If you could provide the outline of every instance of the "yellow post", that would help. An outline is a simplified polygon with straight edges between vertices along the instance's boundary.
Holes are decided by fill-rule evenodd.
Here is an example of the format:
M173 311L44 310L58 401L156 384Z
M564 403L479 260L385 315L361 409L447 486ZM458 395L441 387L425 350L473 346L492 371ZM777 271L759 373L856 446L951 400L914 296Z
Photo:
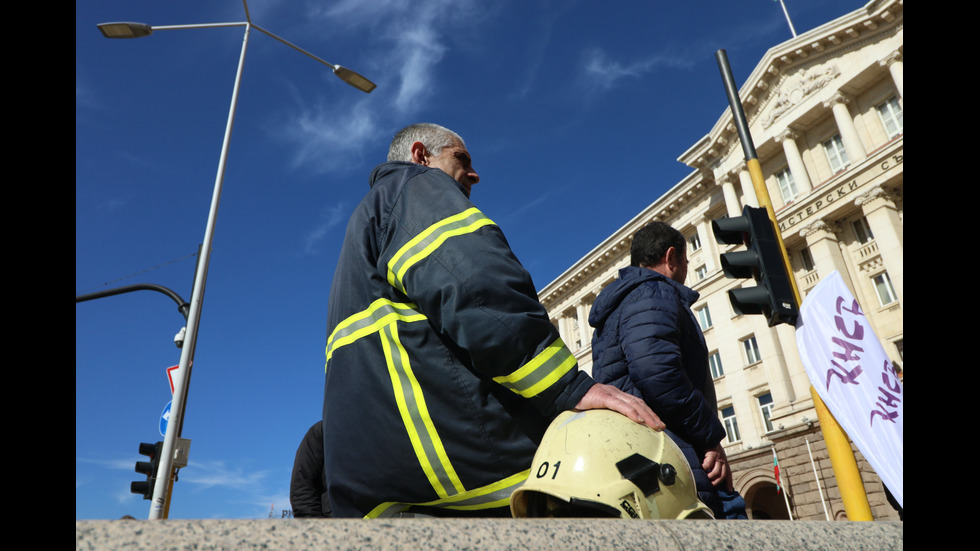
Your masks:
M873 520L868 500L847 435L811 386L810 391L844 506L848 519L854 521L868 521ZM725 51L718 49L716 56L722 75L737 131L742 144L748 171L760 205L766 209L779 244L785 269L793 290L797 306L801 306L802 300L792 269L762 172L749 131Z
M846 434L811 385L810 390L830 459L848 520L857 521L872 521L873 517L860 474Z
M811 385L810 392L828 452L848 520L857 521L868 521L873 520L870 506L850 443L847 435ZM787 250L782 238L768 191L764 181L758 159L749 159L746 164L759 202L766 210L773 225L781 251L785 268L795 296L797 306L801 305L802 301L795 277L793 277Z

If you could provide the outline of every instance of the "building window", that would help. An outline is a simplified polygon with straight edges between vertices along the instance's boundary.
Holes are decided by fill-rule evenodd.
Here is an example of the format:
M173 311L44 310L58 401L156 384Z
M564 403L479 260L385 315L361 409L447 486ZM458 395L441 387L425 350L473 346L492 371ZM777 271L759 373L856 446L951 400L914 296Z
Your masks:
M798 191L792 175L788 168L786 168L776 173L775 176L784 204L791 201L798 195Z
M823 143L824 149L831 166L832 172L836 173L842 171L849 163L849 158L842 142L841 136L839 134Z
M700 280L706 279L705 278L707 274L707 270L706 266L702 265L703 266L699 266L696 270L696 277L697 281L702 281Z
M708 361L711 375L713 379L721 378L724 374L721 358L719 353L716 351L709 355Z
M814 262L811 254L808 248L803 248L800 252L800 257L803 268L806 272L812 272L815 268Z
M696 309L696 314L702 331L706 330L712 327L712 322L709 310L707 305L703 306L703 307Z
M896 97L894 95L883 103L877 106L877 110L889 139L893 138L903 133L903 110Z
M883 272L873 278L874 285L876 290L879 301L882 306L889 304L896 301L897 297L890 279L887 272Z
M862 244L867 243L874 239L874 237L870 227L865 217L862 216L851 223L854 230L857 241Z
M740 441L740 436L736 419L733 407L729 406L721 410L723 423L726 430L728 444Z
M690 246L690 252L698 251L701 247L700 239L698 233L695 233L688 238L689 248Z
M746 365L750 365L757 362L761 361L761 356L756 339L754 335L741 341Z
M772 417L773 401L771 393L768 393L758 397L759 406L765 428L765 432L773 432L773 427L771 417Z

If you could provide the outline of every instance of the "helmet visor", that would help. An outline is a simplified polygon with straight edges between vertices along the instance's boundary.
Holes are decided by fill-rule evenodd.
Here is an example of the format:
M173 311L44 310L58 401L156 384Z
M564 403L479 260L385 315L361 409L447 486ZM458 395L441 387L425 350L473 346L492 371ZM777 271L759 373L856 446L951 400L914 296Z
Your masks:
M621 518L621 514L617 509L602 503L572 498L568 501L543 493L528 490L525 494L527 501L526 515L530 518Z

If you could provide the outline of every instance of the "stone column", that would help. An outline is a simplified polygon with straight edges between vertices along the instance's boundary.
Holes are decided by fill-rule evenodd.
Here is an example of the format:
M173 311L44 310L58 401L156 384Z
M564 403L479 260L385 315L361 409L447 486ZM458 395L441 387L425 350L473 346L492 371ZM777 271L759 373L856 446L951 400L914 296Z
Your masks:
M705 264L707 269L708 273L712 273L721 268L718 261L719 257L718 248L711 225L712 218L704 216L698 224L697 229L706 260Z
M887 190L880 186L876 186L856 199L855 203L861 207L876 242L878 250L900 303L904 303L903 283L904 279L903 274L904 249L903 242L903 224L894 201Z
M846 104L850 102L850 98L839 92L836 92L833 97L825 102L823 106L831 108L838 128L840 132L843 144L851 163L855 164L863 160L867 157L866 149L860 139L853 121Z
M800 233L805 239L817 272L823 277L836 270L841 273L845 282L850 282L849 272L841 248L835 226L824 220L818 220L801 229Z
M812 184L795 140L799 137L792 129L787 129L775 137L778 144L781 143L787 162L800 196L807 195L812 189Z
M574 343L570 342L569 335L569 321L563 311L557 317L557 325L559 332L560 337L565 344L570 348Z
M791 375L793 371L806 373L800 360L795 341L795 328L785 324L780 324L770 329L773 341L781 353L774 358L775 361L766 365L767 375L770 385L770 390L773 395L774 407L787 403L791 404L797 401L797 392L793 385L793 379ZM808 398L807 392L800 392L801 397Z
M745 162L743 160L740 164L738 171L738 176L741 187L746 200L746 204L755 208L759 208L760 204L753 184Z
M903 91L903 54L897 51L895 51L879 62L880 65L888 68L898 93L900 97L904 98Z
M721 175L720 182L722 188L723 196L726 207L726 212L729 217L736 217L741 215L742 208L741 203L739 200L730 174Z
M778 416L776 410L783 414L797 401L797 393L792 384L792 378L786 360L786 350L795 354L796 347L789 345L795 344L794 329L788 325L782 324L770 328L762 316L751 316L750 325L756 338L762 361L760 366L764 371L766 380L774 401L774 416ZM758 408L753 396L747 392L738 392L733 394L733 402L743 401L742 411ZM730 374L726 372L726 378L736 374L743 377L742 381L730 383L729 388L747 388L750 377L748 369L739 369ZM740 425L743 439L754 430ZM784 326L786 330L779 328Z
M588 322L589 313L591 308L591 304L587 302L586 298L576 306L579 320L579 336L581 340L581 348L588 346L591 342L591 327Z

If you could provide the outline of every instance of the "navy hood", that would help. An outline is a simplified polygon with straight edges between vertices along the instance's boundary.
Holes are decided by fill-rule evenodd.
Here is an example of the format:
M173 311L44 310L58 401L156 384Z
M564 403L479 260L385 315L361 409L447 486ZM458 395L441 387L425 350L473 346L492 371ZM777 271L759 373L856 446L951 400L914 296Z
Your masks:
M601 328L609 317L619 306L623 299L635 289L646 282L655 280L665 282L675 288L684 302L689 306L699 298L699 293L681 284L674 281L660 273L650 269L633 266L628 266L619 270L619 278L602 290L593 305L589 317L589 324L594 328Z

